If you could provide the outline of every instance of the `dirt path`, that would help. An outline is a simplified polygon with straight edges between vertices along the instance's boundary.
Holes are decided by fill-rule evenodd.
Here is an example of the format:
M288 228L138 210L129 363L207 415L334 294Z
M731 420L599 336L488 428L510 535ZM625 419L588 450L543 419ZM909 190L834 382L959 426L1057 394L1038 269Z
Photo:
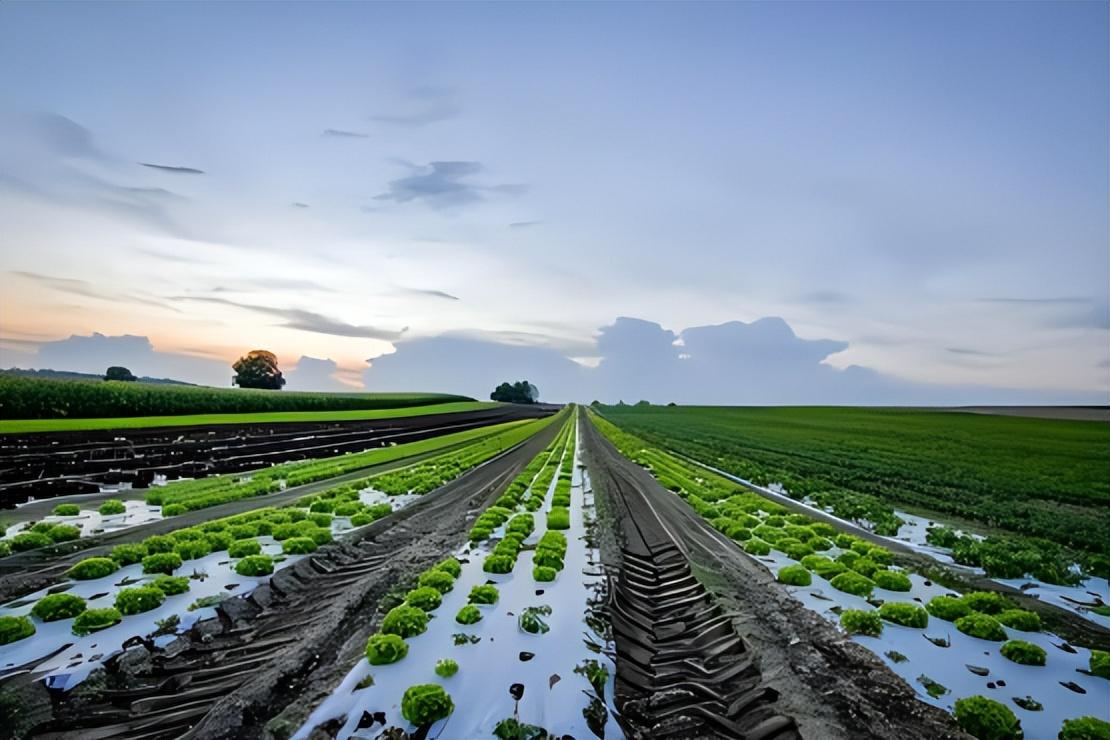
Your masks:
M552 425L527 441L385 519L278 572L270 582L247 596L227 600L218 608L218 618L201 622L162 649L145 639L110 661L75 690L50 696L31 676L16 679L3 688L20 696L22 715L36 718L37 727L28 736L47 738L175 737L222 738L288 737L362 656L367 637L385 610L393 605L390 592L409 586L419 572L462 543L471 521L554 436L558 428Z
M854 739L864 737L906 740L935 740L964 737L948 714L917 700L914 690L885 666L878 658L788 595L767 570L744 554L733 542L716 532L678 497L662 488L649 473L625 458L589 424L582 426L587 464L601 505L624 537L602 549L607 561L620 560L612 545L627 548L629 525L655 522L656 548L672 545L687 559L694 574L731 614L733 628L746 639L757 662L763 685L776 691L775 712L794 720L803 737L825 740ZM618 683L626 669L618 653ZM719 729L709 737L729 737Z

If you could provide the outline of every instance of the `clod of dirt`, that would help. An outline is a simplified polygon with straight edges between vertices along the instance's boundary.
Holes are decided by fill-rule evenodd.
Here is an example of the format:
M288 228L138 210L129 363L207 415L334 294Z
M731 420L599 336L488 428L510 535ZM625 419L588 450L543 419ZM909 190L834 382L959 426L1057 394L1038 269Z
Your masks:
M1060 682L1061 685L1068 689L1080 694L1086 694L1087 692L1083 687L1071 681L1066 682Z
M555 684L559 682L562 678L557 674L552 674L549 678L549 689L553 688Z
M521 683L515 683L510 686L509 693L516 701L520 701L522 699L524 692L524 685Z
M534 653L526 651L521 651L519 654L519 661L526 662L532 660L534 657Z
M1063 651L1073 654L1077 653L1076 649L1066 642L1064 642L1061 644L1052 643L1055 647Z
M988 682L985 686L989 689L995 689L996 687L996 683L994 682Z
M976 666L969 664L965 664L966 668L971 672L976 675L981 676L985 676L989 675L989 669L984 667Z

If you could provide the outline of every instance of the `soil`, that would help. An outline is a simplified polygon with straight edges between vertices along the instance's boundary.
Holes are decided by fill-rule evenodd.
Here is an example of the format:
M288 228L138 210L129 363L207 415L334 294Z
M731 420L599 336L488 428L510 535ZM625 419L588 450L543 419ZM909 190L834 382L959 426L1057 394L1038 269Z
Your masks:
M138 487L149 486L156 475L197 478L222 473L242 471L276 463L331 456L396 443L403 443L511 420L542 417L550 413L550 407L509 405L475 411L360 421L303 423L299 422L70 432L33 433L3 436L0 446L0 503L7 508L34 499L97 492L102 484L128 483Z
M865 737L931 740L966 737L947 713L917 700L915 691L871 653L792 598L767 570L749 558L730 540L717 533L682 500L664 488L644 470L622 456L588 423L583 430L586 459L601 511L612 519L618 534L616 542L602 540L602 553L609 563L621 556L615 545L627 542L629 527L651 523L684 554L696 576L732 616L732 624L755 653L764 684L778 692L775 711L794 720L803 737L834 740ZM623 666L618 654L618 680Z
M23 716L52 718L22 735L37 737L183 737L224 738L288 737L362 656L366 640L384 614L414 582L417 574L463 543L473 518L499 495L518 472L553 439L558 427L552 425L527 441L386 518L276 573L268 585L222 603L216 619L202 621L163 648L141 639L69 694L51 692L49 706L30 687L37 683L29 674L9 679L0 694L21 696Z

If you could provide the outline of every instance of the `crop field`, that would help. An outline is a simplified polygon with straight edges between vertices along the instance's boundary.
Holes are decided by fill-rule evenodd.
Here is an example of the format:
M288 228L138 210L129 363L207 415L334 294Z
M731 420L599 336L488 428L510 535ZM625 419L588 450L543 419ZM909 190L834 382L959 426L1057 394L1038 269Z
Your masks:
M652 442L762 485L777 483L796 495L839 498L880 522L894 505L959 517L991 528L1038 537L1095 553L1110 553L1110 424L912 410L819 408L608 407L601 410L605 417Z
M10 736L180 737L699 738L881 738L1007 737L1096 737L1110 718L1110 615L1099 610L1110 598L1096 549L1073 542L1051 549L994 521L986 539L959 523L921 519L901 508L917 503L881 494L884 466L860 473L868 449L894 467L927 468L891 439L900 420L877 412L843 413L840 425L868 437L844 444L832 470L818 474L821 444L806 445L807 427L829 436L836 424L802 413L790 432L745 431L734 444L727 431L750 411L567 406L430 431L419 425L351 437L354 420L319 431L321 449L349 444L337 455L266 461L265 437L282 438L279 424L243 449L211 443L201 454L246 460L236 472L167 481L154 487L32 501L19 508L40 513L6 528L0 546L0 722ZM992 480L979 459L992 444L1024 445L1012 429L987 438L953 413L956 443L925 414L910 414L902 445L931 434L939 451L978 445L929 478L931 488L948 490L966 469L981 496L1015 478L1021 454L1001 455L1007 474ZM98 432L70 430L54 443L92 476ZM1058 433L1049 444L1057 457L1084 460L1084 441L1098 429ZM794 440L807 466L787 467L787 454L749 459L747 450L765 435L767 450ZM1074 507L1103 490L1090 480L1059 488ZM14 460L37 453L24 443L2 450ZM21 476L32 492L48 490L26 470ZM1017 493L1036 503L1049 499L1021 486Z
M319 411L394 409L473 400L465 397L431 393L328 393L286 392L276 394L265 391L125 382L54 380L0 374L0 417L6 420L142 417L212 414L244 414ZM60 431L66 429L46 427L43 431Z

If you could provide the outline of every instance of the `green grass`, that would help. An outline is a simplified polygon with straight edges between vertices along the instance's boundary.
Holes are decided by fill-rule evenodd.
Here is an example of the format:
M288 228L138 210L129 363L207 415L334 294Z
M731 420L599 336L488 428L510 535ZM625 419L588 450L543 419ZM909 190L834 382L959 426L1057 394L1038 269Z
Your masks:
M0 416L6 419L84 419L183 415L188 414L229 414L388 409L474 400L464 396L429 393L324 393L254 390L159 384L137 382L61 380L0 375Z
M1110 424L901 409L808 407L634 407L602 406L603 416L644 439L758 483L783 482L794 494L857 493L894 505L945 513L1020 534L1044 537L1055 542L1097 552L1110 552L1110 455Z
M490 408L499 405L491 402L461 401L428 405L381 409L289 412L167 415L157 416L102 418L27 419L0 420L0 434L102 430L254 423L317 422L372 420L446 413L456 413Z

